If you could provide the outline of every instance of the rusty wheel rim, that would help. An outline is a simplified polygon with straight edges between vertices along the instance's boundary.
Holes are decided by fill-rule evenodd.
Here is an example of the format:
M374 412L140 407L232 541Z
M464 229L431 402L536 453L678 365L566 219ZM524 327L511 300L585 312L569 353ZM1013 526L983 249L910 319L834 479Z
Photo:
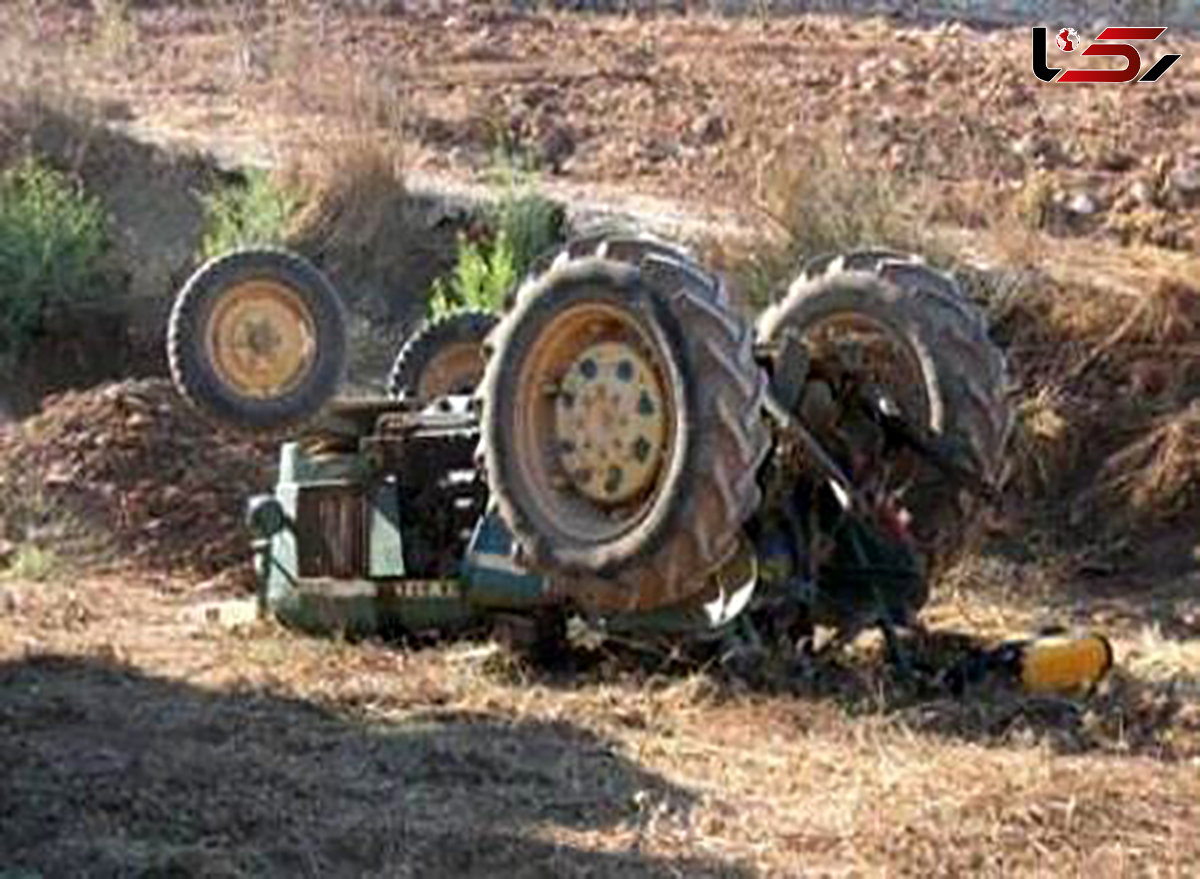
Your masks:
M300 295L277 281L252 280L234 286L221 296L211 315L205 340L208 357L219 379L227 386L246 397L269 398L283 395L295 389L312 370L316 357L316 326Z
M417 398L424 401L449 394L460 394L471 393L478 386L486 366L480 344L464 342L446 345L431 359L422 372L417 384Z
M594 544L613 540L638 525L652 508L670 468L677 425L677 416L663 351L645 327L628 312L604 303L583 303L561 313L532 345L522 367L515 404L514 458L539 516L577 543Z
M824 359L856 373L859 378L866 378L877 387L887 391L906 417L924 426L931 426L932 410L919 354L891 328L874 318L854 313L843 313L829 316L806 327L803 336L813 361L818 362Z
M631 344L609 341L585 347L568 369L555 398L555 435L558 442L559 461L573 489L598 506L611 507L629 502L649 490L661 467L666 429L664 391L647 359Z
M934 427L935 411L926 382L921 354L891 327L869 316L847 312L830 315L803 328L802 336L813 364L818 367L829 365L835 371L851 372L857 381L866 383L894 404L905 421L925 429ZM921 469L922 462L914 455L900 449L877 475L875 490L903 494ZM853 433L853 422L840 426L844 431Z

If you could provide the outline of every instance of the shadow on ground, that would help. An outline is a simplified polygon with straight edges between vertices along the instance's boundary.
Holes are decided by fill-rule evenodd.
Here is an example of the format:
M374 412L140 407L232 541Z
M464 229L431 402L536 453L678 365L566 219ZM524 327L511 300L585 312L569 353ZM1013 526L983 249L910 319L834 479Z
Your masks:
M601 738L566 722L537 722L487 714L435 713L397 723L361 723L311 703L258 692L211 692L101 660L46 656L0 666L0 869L35 875L267 875L572 876L742 875L736 867L697 858L665 859L641 854L636 843L642 814L687 813L691 794L630 763ZM589 851L551 841L555 828L618 833L623 842L616 853Z

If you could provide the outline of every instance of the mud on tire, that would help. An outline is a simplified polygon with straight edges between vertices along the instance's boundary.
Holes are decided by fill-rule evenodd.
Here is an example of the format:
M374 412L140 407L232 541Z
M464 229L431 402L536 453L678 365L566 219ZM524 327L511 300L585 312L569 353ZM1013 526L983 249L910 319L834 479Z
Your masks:
M929 407L927 428L957 450L977 476L994 483L1000 476L1013 416L1006 395L1007 377L1003 354L988 337L984 313L964 296L954 279L929 267L920 258L887 250L868 250L818 258L809 263L782 301L764 311L757 324L759 338L767 343L778 339L787 327L802 332L838 315L861 315L885 327L895 338L910 347L919 364ZM914 515L915 532L931 576L944 569L969 547L979 531L978 498L937 474L928 475L913 488L909 505Z
M705 585L705 575L734 554L742 525L761 501L756 476L771 439L760 412L766 379L753 358L753 329L728 307L723 286L675 248L647 238L595 239L567 246L544 274L526 283L488 341L491 353L482 389L482 452L490 490L499 512L516 537L527 566L549 575L555 587L589 610L646 609L670 605L686 599ZM563 401L577 347L586 366L588 348L587 320L611 321L615 338L628 338L636 371L618 358L616 367L646 384L665 412L661 465L643 498L632 503L633 512L615 524L607 524L602 493L560 471L544 447L576 442L590 434L569 434L570 417L561 415L575 398ZM574 331L586 340L572 348Z

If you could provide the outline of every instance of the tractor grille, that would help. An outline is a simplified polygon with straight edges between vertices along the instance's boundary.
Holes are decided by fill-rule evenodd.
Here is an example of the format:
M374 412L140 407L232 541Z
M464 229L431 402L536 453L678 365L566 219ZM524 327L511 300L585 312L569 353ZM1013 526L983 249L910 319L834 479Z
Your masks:
M299 576L304 577L319 577L347 579L361 576L366 569L366 508L360 488L353 486L321 486L301 489L298 496L296 521Z

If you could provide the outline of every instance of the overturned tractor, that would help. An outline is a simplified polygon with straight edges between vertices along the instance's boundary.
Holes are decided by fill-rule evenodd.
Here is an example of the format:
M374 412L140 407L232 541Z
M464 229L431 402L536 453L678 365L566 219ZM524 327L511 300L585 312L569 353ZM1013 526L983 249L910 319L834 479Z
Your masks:
M928 596L930 579L970 543L1000 470L1010 423L1003 356L987 335L984 318L951 277L912 257L888 251L863 251L811 261L781 300L752 323L730 305L723 281L680 248L646 237L605 236L576 240L542 262L520 286L503 316L463 313L419 330L398 356L387 399L334 400L348 351L339 296L311 265L285 252L236 252L201 267L178 296L169 331L170 367L179 390L216 423L232 430L284 437L275 491L249 504L261 597L280 618L303 629L385 633L451 629L501 614L545 635L574 612L609 630L721 631L746 620L768 637L797 638L817 623L847 635L877 625L889 636L911 623Z

